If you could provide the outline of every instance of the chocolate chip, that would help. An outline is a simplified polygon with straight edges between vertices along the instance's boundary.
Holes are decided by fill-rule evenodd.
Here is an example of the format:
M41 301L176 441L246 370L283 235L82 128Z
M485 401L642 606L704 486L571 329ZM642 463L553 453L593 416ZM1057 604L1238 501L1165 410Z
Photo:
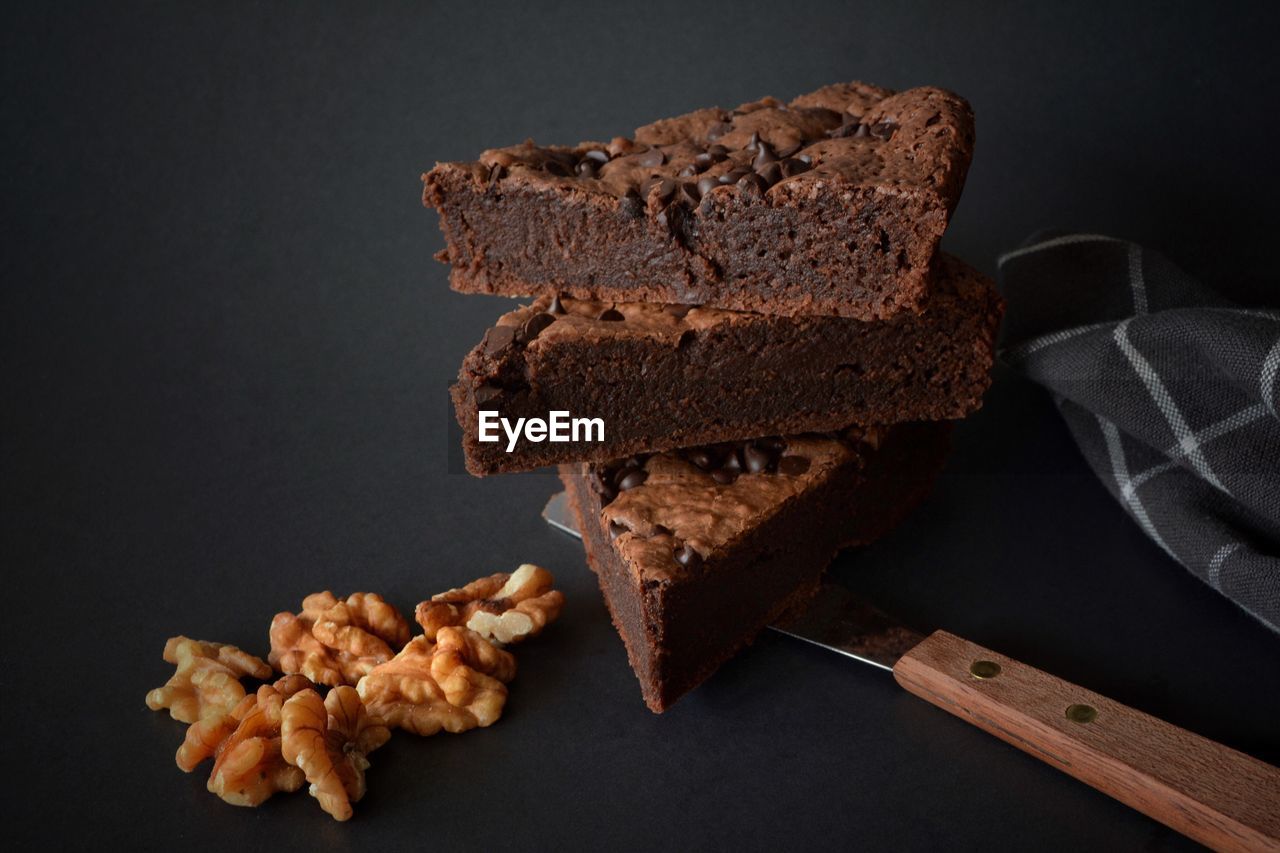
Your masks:
M754 443L758 446L766 448L775 452L780 452L786 449L788 445L785 439L779 436L772 436L759 439Z
M584 159L577 164L575 168L575 172L579 177L586 178L593 178L597 177L597 165L594 160Z
M633 188L629 188L619 203L619 209L625 215L632 218L638 218L642 216L644 212L644 202L637 190Z
M721 175L718 180L720 184L734 184L747 175L752 174L750 170L745 168L736 168Z
M696 569L702 565L703 559L701 555L686 542L682 547L675 550L674 555L675 560L681 565L690 569Z
M506 174L506 169L500 164L495 164L490 171L488 178L488 187L493 188Z
M739 451L734 450L727 456L722 465L722 470L734 473L738 473L743 470L742 461L739 457Z
M598 320L611 322L616 321L623 321L625 318L623 314L614 308L609 308L604 311L598 316Z
M599 164L609 163L610 157L607 151L599 149L593 149L584 152L583 157L594 161Z
M870 127L869 132L872 137L883 140L888 140L897 129L897 125L891 122L883 121L875 124Z
M844 138L859 135L866 136L865 130L859 134L859 128L862 127L862 116L846 114L843 118L843 122L840 126L828 131L827 136L830 138Z
M544 170L555 176L562 177L568 177L570 174L569 168L564 164L555 159L548 159L543 165Z
M611 520L609 523L609 533L611 541L615 540L625 532L629 532L629 528L619 522Z
M711 472L712 479L719 484L724 485L732 484L737 478L737 473L722 468Z
M700 195L705 195L720 185L719 179L712 177L703 177L697 183L697 189Z
M690 462L700 469L705 471L711 468L715 465L716 461L715 457L706 448L699 448L690 452L688 458Z
M856 138L864 138L869 136L869 131L867 125L861 123L857 125L855 132L851 135Z
M760 473L766 471L772 462L772 455L766 450L753 446L747 446L743 452L743 460L748 473Z
M726 159L728 155L724 153L723 146L714 146L722 150L713 153L712 149L697 155L694 159L694 165L702 172L713 165Z
M707 153L715 157L717 162L726 158L727 158L729 151L724 145L718 144L713 144L707 148Z
M763 192L768 189L769 185L767 181L760 175L753 173L748 173L738 180L736 185L740 189L746 191L753 190Z
M672 531L668 528L662 525L654 525L652 536L672 535Z
M552 315L562 315L566 313L562 303L560 295L556 293L546 309L546 313Z
M608 472L592 466L590 471L589 482L592 488L601 498L602 504L609 504L616 496L617 492L609 481Z
M680 189L679 198L689 205L696 205L700 201L701 195L701 191L699 185L692 182L689 182L680 184Z
M643 484L647 478L647 471L641 468L631 469L618 483L617 487L619 491L626 491L639 486Z
M673 179L665 178L658 182L657 197L660 202L665 202L671 198L675 193L677 188L677 184Z
M772 162L757 170L756 174L765 182L767 186L771 186L782 180L783 176L780 166L776 162Z
M527 320L521 330L520 336L522 344L534 340L538 335L542 331L555 322L556 318L554 314L549 312L542 312L535 315Z
M674 304L669 304L664 306L663 310L664 312L677 318L684 318L696 306L692 305Z
M682 168L677 174L682 177L691 177L698 174L699 170L695 165L691 164Z
M487 331L484 340L484 352L491 356L498 354L512 344L515 338L516 332L515 328L510 326L496 326Z
M761 142L758 147L756 155L752 162L753 167L758 171L763 167L777 159L776 154L767 143Z
M811 165L797 158L791 158L782 161L779 165L782 173L785 177L790 177L807 171L811 169Z
M474 400L477 406L483 406L497 399L502 394L502 388L492 385L486 383L477 388L474 394Z
M653 147L639 156L637 162L642 166L649 168L653 168L662 165L666 162L666 157L660 148Z
M744 149L750 152L756 152L761 142L761 140L758 132L753 132Z
M779 463L778 469L780 473L789 476L798 476L806 472L810 466L810 460L803 456L792 455L790 456L784 456Z

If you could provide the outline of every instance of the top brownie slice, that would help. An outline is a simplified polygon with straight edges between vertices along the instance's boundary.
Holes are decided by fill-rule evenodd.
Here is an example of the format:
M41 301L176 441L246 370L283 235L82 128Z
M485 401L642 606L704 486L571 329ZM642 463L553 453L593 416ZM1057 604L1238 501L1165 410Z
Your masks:
M447 247L438 257L452 266L451 284L458 291L523 296L564 294L582 299L692 304L789 316L808 314L880 319L920 304L926 294L930 261L962 190L974 143L972 111L963 98L936 88L915 88L900 93L861 83L830 85L785 104L769 97L731 110L710 108L650 124L608 143L585 142L575 147L522 145L485 151L477 162L441 163L424 176L424 203L439 210Z

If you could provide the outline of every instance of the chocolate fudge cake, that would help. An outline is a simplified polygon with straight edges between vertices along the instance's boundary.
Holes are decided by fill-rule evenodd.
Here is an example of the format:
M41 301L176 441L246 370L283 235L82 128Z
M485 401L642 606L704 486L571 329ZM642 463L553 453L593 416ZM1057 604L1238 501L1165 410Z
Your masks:
M954 258L941 257L938 279L922 313L903 312L888 320L867 322L835 317L783 317L704 308L636 303L605 303L545 297L502 317L466 358L453 394L468 469L477 476L576 461L603 461L633 454L770 435L832 430L851 424L880 424L960 418L976 410L989 383L995 336L1003 306L990 280ZM494 410L505 419L546 418L554 410L603 420L604 440L556 442L519 440L508 453L508 441L479 441L479 410Z
M805 314L877 319L920 305L926 294L932 257L962 190L974 143L973 114L964 99L938 88L914 88L899 93L860 82L828 86L785 103L769 97L731 110L709 108L640 127L632 137L568 147L525 144L483 152L478 161L441 163L424 176L424 205L438 209L447 247L438 257L451 265L451 286L462 292L531 296L563 294L589 300L689 304L791 316Z
M582 534L586 552L650 709L661 713L754 638L760 630L812 594L836 550L844 546L868 543L886 533L927 493L945 457L949 423L925 423L883 428L853 428L834 435L804 435L634 457L613 463L566 465L559 469Z

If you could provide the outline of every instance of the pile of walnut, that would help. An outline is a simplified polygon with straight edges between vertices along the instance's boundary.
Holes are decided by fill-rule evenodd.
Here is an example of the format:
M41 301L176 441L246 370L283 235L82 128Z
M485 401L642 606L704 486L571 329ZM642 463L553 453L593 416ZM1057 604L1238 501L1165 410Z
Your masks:
M564 600L548 570L526 563L510 574L495 574L419 603L415 616L425 633L415 637L403 615L375 593L356 593L341 601L327 591L306 597L298 614L282 612L271 621L268 662L232 646L175 637L166 642L163 658L177 668L165 686L148 692L146 703L153 710L168 709L174 719L191 724L175 758L180 770L191 772L206 759L214 759L207 789L231 804L256 807L278 791L294 792L306 784L325 812L344 822L364 793L368 755L388 741L392 727L427 736L443 730L456 733L490 725L500 718L517 662L503 647L536 635L559 615ZM280 672L282 676L249 695L240 681L244 676L266 682Z

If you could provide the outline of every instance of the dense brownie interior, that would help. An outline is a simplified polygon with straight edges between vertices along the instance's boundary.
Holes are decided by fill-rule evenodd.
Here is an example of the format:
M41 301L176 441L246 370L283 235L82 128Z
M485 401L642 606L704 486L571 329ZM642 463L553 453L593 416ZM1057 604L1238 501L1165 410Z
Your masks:
M902 313L888 320L867 322L833 317L781 317L714 309L634 303L603 303L546 297L502 317L465 360L453 393L469 470L478 475L523 470L572 461L600 461L636 453L762 436L837 429L850 424L879 424L960 418L977 409L988 383L1001 302L990 280L953 258L941 256L937 281L922 313ZM604 420L604 442L533 443L522 439L510 453L506 444L478 441L478 410L491 408L508 419L541 417L555 410Z

